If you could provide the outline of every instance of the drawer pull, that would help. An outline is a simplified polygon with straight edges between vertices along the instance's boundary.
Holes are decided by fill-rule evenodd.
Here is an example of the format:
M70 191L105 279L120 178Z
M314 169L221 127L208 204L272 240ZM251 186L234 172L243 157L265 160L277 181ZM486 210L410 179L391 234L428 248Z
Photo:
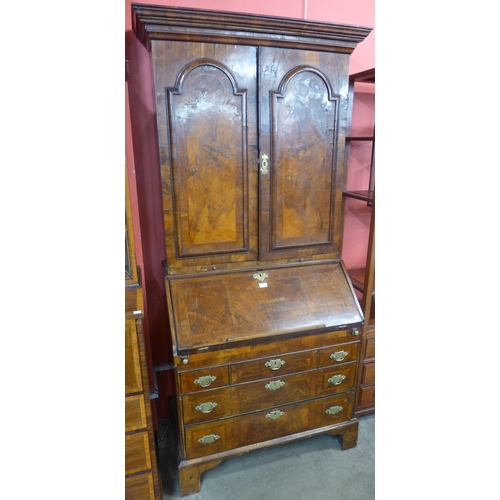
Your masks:
M284 386L285 384L285 382L278 380L277 381L273 381L266 384L265 388L269 390L276 390Z
M331 415L335 415L339 413L343 410L343 407L341 406L332 406L325 411L326 414Z
M199 439L198 438L198 442L205 445L208 444L212 443L221 438L220 437L220 436L216 434L208 434L210 435L206 435Z
M271 360L266 362L265 365L267 367L271 369L272 370L277 370L281 368L285 363L286 362L280 359L273 359Z
M213 402L205 402L207 403L203 403L195 407L196 410L203 413L209 413L215 408L218 406L217 403Z
M278 419L279 418L285 414L286 413L280 410L274 410L267 414L266 413L266 418L268 418L274 420Z
M345 359L345 357L349 354L347 351L341 350L343 351L338 351L330 355L330 359L334 360L335 361L341 361Z
M194 383L202 387L206 387L210 386L212 382L216 380L217 377L210 375L206 375L208 376L204 376L197 378L199 379L194 380Z
M338 385L341 384L346 377L346 376L342 374L338 374L329 378L327 382L334 385Z

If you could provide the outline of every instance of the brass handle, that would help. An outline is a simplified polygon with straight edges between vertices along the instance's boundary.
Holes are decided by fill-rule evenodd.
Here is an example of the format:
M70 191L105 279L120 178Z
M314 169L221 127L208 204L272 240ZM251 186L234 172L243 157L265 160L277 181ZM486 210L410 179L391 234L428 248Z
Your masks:
M345 375L341 374L337 374L328 379L328 383L335 385L338 385L342 383L342 382L346 377Z
M343 351L338 351L332 354L331 353L330 359L334 360L335 361L343 361L348 354L348 353L349 352L341 350Z
M264 173L264 175L268 173L268 157L266 154L262 154L261 156L261 160L260 164L261 166L260 170L263 175Z
M335 415L342 411L344 407L340 406L332 406L325 411L325 413L331 415Z
M217 377L210 375L206 375L208 376L204 376L197 378L199 379L194 380L194 383L202 387L206 387L210 386L212 382L216 380Z
M217 403L213 402L205 402L207 403L203 403L195 407L196 410L201 412L204 413L209 413L215 408L218 406Z
M286 362L280 359L273 359L265 363L265 366L271 369L272 370L277 370L281 368L285 363Z
M219 439L220 439L220 436L216 434L208 434L210 435L206 435L199 439L198 440L199 443L204 444L209 444L214 442Z
M267 384L266 384L265 388L269 390L276 390L284 386L285 384L285 382L278 380L277 381L273 381Z
M278 419L279 418L285 414L283 411L279 410L274 410L267 414L266 413L266 418L268 418L274 420Z

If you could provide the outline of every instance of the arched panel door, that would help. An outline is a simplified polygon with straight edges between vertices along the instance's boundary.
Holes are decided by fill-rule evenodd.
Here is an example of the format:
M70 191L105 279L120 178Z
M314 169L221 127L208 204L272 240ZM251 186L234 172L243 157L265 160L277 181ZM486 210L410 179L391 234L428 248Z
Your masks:
M193 44L192 50L169 54L176 59L177 72L162 76L164 92L162 107L166 110L157 119L165 119L159 128L166 147L161 159L163 187L169 194L166 199L171 200L172 206L164 206L168 262L169 268L211 265L257 259L257 174L255 166L249 169L249 162L256 164L257 145L255 48L221 47L211 44Z
M337 181L342 167L338 153L339 140L346 140L341 121L345 112L346 90L339 82L344 79L346 70L329 54L315 54L310 59L307 52L299 52L283 59L279 57L279 50L264 50L261 57L262 75L272 75L267 81L264 77L262 83L261 118L262 136L261 153L268 156L267 169L260 169L261 197L263 212L260 229L261 239L260 251L262 259L329 257L338 257L340 232L335 207L341 200L342 187Z

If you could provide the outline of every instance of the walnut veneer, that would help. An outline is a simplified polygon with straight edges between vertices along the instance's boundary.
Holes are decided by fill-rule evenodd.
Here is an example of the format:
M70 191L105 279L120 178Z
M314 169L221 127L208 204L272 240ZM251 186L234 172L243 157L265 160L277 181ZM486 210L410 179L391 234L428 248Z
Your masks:
M177 8L133 5L133 27L137 36L151 53L155 92L166 255L164 267L177 390L176 399L180 489L182 496L199 490L201 472L232 456L322 433L341 435L344 449L356 445L358 422L354 414L355 391L364 316L340 256L346 125L348 118L348 76L350 52L369 34L370 28L260 16Z

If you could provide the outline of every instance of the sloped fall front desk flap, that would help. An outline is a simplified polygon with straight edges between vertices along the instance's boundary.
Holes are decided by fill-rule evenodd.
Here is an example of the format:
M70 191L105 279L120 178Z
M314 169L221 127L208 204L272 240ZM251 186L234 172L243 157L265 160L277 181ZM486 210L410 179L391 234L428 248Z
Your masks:
M175 341L179 352L205 347L214 348L252 340L289 334L351 328L362 325L364 318L355 294L341 262L331 262L319 264L265 269L260 271L268 276L258 275L259 271L249 270L193 277L177 277L168 279L175 332Z

